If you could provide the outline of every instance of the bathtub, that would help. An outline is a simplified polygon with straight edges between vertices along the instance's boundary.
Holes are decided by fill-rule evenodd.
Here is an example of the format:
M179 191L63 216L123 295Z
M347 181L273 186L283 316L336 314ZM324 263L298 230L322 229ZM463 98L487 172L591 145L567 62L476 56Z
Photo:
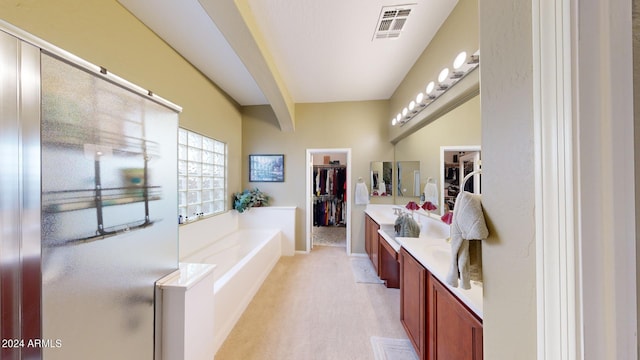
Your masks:
M215 264L214 277L214 350L217 351L231 331L242 314L266 278L281 256L281 231L277 229L239 229L217 240L209 245L181 260L182 262Z

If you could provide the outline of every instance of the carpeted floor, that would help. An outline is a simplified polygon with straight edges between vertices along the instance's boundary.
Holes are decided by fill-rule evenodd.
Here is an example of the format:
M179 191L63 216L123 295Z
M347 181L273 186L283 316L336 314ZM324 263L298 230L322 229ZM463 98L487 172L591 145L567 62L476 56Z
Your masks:
M322 226L318 227L314 226L312 229L312 237L313 245L324 246L329 246L346 247L346 226Z
M388 289L382 284L357 283L350 268L350 259L341 247L319 246L309 254L297 254L292 257L282 257L261 288L215 357L216 360L289 360L323 360L332 359L345 360L374 359L371 336L401 339L407 338L399 319L399 289Z

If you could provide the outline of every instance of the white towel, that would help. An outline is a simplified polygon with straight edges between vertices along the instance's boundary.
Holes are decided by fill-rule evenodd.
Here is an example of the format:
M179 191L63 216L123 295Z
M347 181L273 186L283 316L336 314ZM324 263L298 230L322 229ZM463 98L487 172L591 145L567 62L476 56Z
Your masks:
M456 199L450 231L451 231L451 247L452 263L446 281L450 286L458 287L458 279L460 279L460 287L463 289L470 289L469 256L469 240L482 240L487 238L489 234L484 217L481 201L482 196L463 191L459 193Z
M439 200L437 184L434 180L428 180L428 182L426 183L424 188L425 202L430 202L435 205L437 206L439 202Z
M379 181L379 185L378 192L380 196L385 196L386 194L386 185L384 181Z
M363 182L359 182L356 184L355 191L355 204L358 205L364 205L369 203L369 195L367 187L365 183Z

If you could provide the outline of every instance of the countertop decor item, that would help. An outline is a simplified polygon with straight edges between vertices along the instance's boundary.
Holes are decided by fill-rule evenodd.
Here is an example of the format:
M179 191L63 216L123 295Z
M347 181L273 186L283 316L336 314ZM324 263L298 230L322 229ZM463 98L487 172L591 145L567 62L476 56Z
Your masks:
M416 210L420 209L419 205L415 202L414 201L410 201L406 206L406 208L413 211Z
M429 212L437 209L437 205L436 207L432 202L428 201L422 205L422 209Z
M270 197L266 194L261 191L257 188L253 189L246 189L243 191L234 193L234 209L241 213L247 210L252 207L269 206Z

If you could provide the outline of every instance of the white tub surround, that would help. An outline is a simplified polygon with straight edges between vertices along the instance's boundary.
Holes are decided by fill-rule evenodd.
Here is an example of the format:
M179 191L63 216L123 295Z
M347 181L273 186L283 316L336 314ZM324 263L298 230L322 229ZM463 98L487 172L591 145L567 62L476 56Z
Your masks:
M185 224L179 226L179 255L180 261L185 262L188 256L206 247L218 239L230 234L238 229L238 213L235 211L228 211L228 212Z
M216 353L254 296L281 256L292 256L295 252L295 223L296 207L270 207L252 208L240 214L234 210L195 222L180 226L180 258L181 262L216 264L213 288L215 325L213 337L208 338Z
M296 206L269 206L249 209L241 214L234 210L180 226L179 231L179 254L181 261L198 251L203 249L219 239L240 229L276 229L282 231L282 256L293 256L295 252L295 238Z
M214 335L214 294L212 290L214 285L214 265L204 264L180 263L179 269L163 278L156 283L161 301L161 311L160 322L157 326L161 333L161 360L213 359L215 352L211 339Z
M281 231L277 229L240 229L221 238L187 257L186 261L202 263L217 264L213 286L215 326L213 336L209 339L216 353L252 299L281 256Z
M282 252L282 256L293 256L295 253L295 238L296 206L269 206L267 207L254 207L242 213L237 215L239 229L260 229L275 228L281 230Z

